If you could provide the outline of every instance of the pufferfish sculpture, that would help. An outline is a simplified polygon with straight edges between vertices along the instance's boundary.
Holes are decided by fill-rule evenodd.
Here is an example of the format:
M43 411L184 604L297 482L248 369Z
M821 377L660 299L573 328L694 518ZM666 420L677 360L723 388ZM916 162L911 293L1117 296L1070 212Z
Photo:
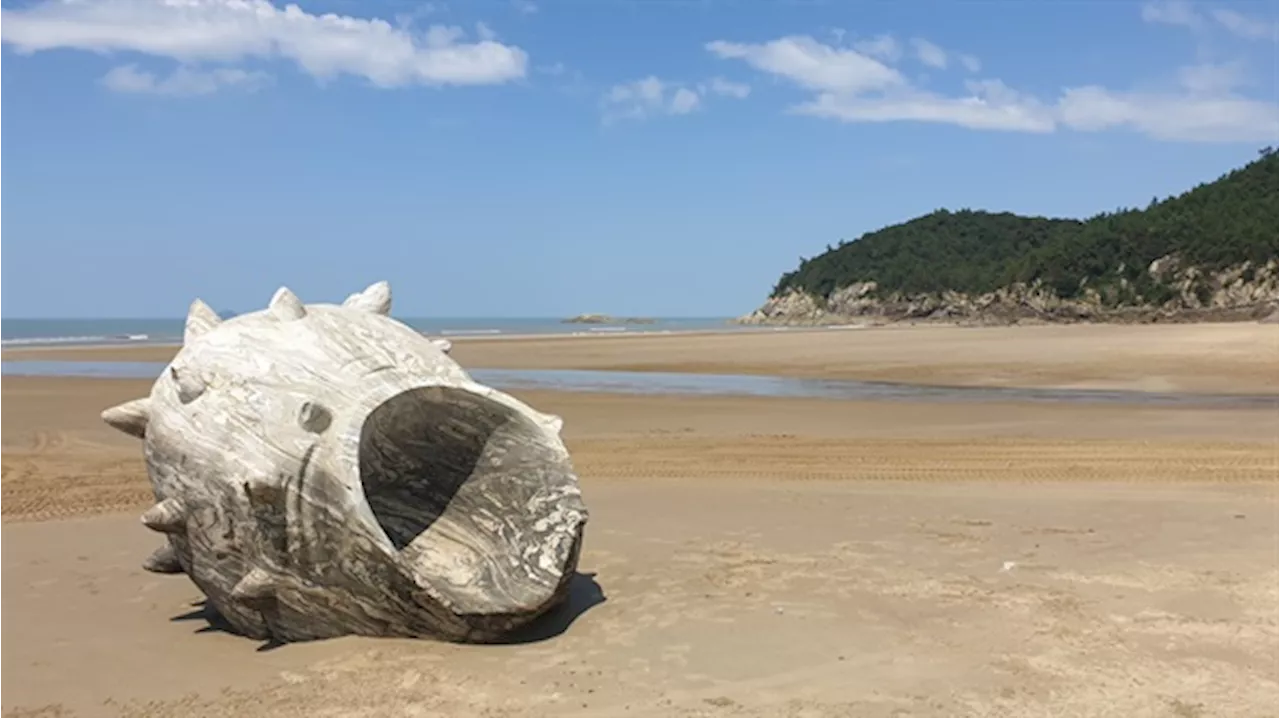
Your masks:
M337 304L304 304L285 287L277 291L267 309L222 321L204 301L193 301L186 322L183 347L154 384L150 395L103 411L105 423L143 440L147 469L156 500L141 522L168 539L143 565L158 573L185 573L232 628L249 637L286 642L348 635L425 637L474 643L498 640L563 602L576 567L588 513L561 432L562 420L475 381L446 353L450 347L390 318L391 288L381 281Z

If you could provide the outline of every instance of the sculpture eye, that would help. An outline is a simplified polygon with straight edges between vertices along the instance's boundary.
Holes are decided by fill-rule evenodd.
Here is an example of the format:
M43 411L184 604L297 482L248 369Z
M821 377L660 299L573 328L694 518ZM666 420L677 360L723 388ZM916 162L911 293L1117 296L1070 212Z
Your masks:
M299 425L305 430L312 433L320 434L326 431L332 423L332 413L323 406L315 402L308 401L303 404L299 413Z

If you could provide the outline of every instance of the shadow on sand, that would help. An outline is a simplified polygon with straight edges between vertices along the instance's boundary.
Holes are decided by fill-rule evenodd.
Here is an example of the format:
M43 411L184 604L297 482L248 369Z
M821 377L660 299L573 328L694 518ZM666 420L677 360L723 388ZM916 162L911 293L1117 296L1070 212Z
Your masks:
M602 588L595 578L596 574L577 572L570 581L568 596L561 605L536 619L531 623L500 640L492 641L487 645L515 645L541 642L561 635L581 616L595 606L607 600ZM207 624L196 629L195 633L225 633L241 636L205 599L192 603L192 610L172 617L172 622L203 621ZM270 640L261 644L256 650L260 652L270 651L288 644Z
M550 639L562 634L582 615L595 606L607 600L602 587L595 579L596 574L577 572L570 581L568 595L565 601L559 606L503 639L491 642L494 645L509 645L534 643Z

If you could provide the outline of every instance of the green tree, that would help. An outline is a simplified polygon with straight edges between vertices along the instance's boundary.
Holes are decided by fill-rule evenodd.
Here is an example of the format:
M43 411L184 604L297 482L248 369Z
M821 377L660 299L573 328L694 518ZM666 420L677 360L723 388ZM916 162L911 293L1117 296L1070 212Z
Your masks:
M949 290L973 294L987 292L1015 282L1039 282L1065 298L1091 287L1119 302L1142 297L1148 301L1172 296L1155 290L1146 268L1156 259L1175 254L1184 265L1213 270L1247 261L1259 265L1277 259L1278 167L1276 148L1266 147L1251 163L1172 198L1153 202L1144 209L1121 209L1082 220L1049 218L966 210L952 212L944 209L840 243L817 256L801 260L797 268L782 275L773 289L773 296L797 289L822 298L855 282L875 281L878 295L934 293Z

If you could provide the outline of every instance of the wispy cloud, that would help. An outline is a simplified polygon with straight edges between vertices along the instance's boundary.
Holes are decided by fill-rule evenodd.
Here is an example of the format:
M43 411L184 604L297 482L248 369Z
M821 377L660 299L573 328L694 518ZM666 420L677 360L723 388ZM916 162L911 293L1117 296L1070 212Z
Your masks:
M744 83L733 82L719 77L714 77L706 84L706 89L711 92L718 95L739 99L743 99L749 96L751 91L751 87Z
M1190 141L1263 141L1275 139L1280 118L1275 102L1254 99L1238 94L1244 78L1243 67L1233 63L1191 65L1177 70L1165 91L1128 91L1087 84L1065 89L1058 97L1046 100L1017 90L996 79L965 80L962 93L941 93L909 79L895 65L900 45L888 35L847 48L825 44L809 36L788 36L762 43L742 43L720 40L707 43L706 49L718 58L740 61L760 71L788 81L814 95L790 107L787 112L856 123L912 121L951 124L979 130L1046 133L1065 128L1081 131L1125 129L1163 140ZM910 40L914 60L939 70L948 67L951 59L971 73L982 68L976 57L950 52L921 37ZM1176 3L1143 6L1142 16L1149 21L1180 26L1205 21L1191 7Z
M687 114L695 110L699 104L697 95L682 87L674 86L654 76L649 76L641 79L615 85L607 91L601 102L604 121L610 123L622 120L638 120L657 115L676 115Z
M1177 71L1178 82L1187 92L1200 95L1217 95L1231 92L1246 84L1246 68L1242 62L1211 63L1207 62L1183 67Z
M461 28L436 24L420 32L382 20L306 12L295 4L280 8L265 0L146 0L41 0L20 9L4 9L0 26L3 41L21 54L56 49L76 49L95 52L130 51L190 64L202 62L229 65L250 59L290 61L304 72L322 80L341 75L360 76L376 86L386 88L413 85L481 85L502 83L525 77L529 58L523 49L499 42L482 26L479 39L469 42Z
M737 99L743 99L749 96L751 89L749 85L715 77L704 83L698 83L692 86L648 76L644 78L615 85L609 89L601 100L602 117L607 125L622 120L639 120L662 115L674 116L690 114L702 108L706 97L712 95Z
M970 73L976 73L981 71L982 67L981 61L974 55L963 53L959 53L956 57L960 64Z
M270 82L269 76L259 71L248 71L236 68L217 68L206 71L181 66L166 76L160 77L153 73L141 70L134 64L113 67L101 80L103 86L115 92L134 94L149 94L173 96L195 96L211 94L225 88L235 88L247 91L256 91Z
M707 43L706 48L719 58L740 60L758 70L787 79L807 89L825 92L856 93L883 89L904 84L905 80L897 70L870 56L852 49L829 46L807 36L788 36L773 41L757 44L732 42L720 40Z
M698 108L701 103L701 98L697 93L687 88L682 87L676 89L673 93L670 101L669 108L671 114L680 115L687 114Z
M1206 32L1217 27L1234 36L1244 39L1276 41L1278 36L1276 23L1251 16L1229 8L1214 7L1202 12L1198 7L1187 0L1151 0L1141 6L1141 17L1145 22L1185 27L1193 31Z
M1225 8L1218 8L1211 11L1212 18L1221 26L1234 35L1246 39L1268 39L1273 41L1277 40L1277 27L1276 23L1265 21Z
M1146 22L1179 26L1196 29L1202 26L1203 18L1190 3L1183 0L1156 0L1142 4L1140 17Z
M902 57L902 47L892 35L882 34L871 38L855 41L851 47L857 51L868 56L890 62L895 62ZM837 44L841 44L842 36L837 39Z
M905 44L892 35L886 33L853 41L850 45L851 49L861 54L889 64L894 64L900 61L908 51L916 61L935 69L946 69L953 60L969 72L979 72L982 65L976 56L965 53L948 51L934 42L918 37L911 38ZM836 37L835 47L843 44L843 32Z
M851 94L825 92L808 101L793 106L789 112L850 122L881 122L912 121L960 125L971 129L1028 132L1052 132L1055 127L1052 111L1034 99L1010 89L998 80L966 82L967 93L959 96L947 96L911 87L904 87L899 91L873 97Z
M925 39L916 37L911 39L911 44L917 59L923 64L936 69L946 69L949 60L947 52L937 45Z
M1162 140L1210 142L1225 141L1266 141L1276 137L1277 115L1274 103L1265 103L1230 95L1181 95L1169 93L1118 92L1097 86L1084 86L1066 90L1057 103L1057 114L1062 124L1073 129L1085 131L1125 128Z

